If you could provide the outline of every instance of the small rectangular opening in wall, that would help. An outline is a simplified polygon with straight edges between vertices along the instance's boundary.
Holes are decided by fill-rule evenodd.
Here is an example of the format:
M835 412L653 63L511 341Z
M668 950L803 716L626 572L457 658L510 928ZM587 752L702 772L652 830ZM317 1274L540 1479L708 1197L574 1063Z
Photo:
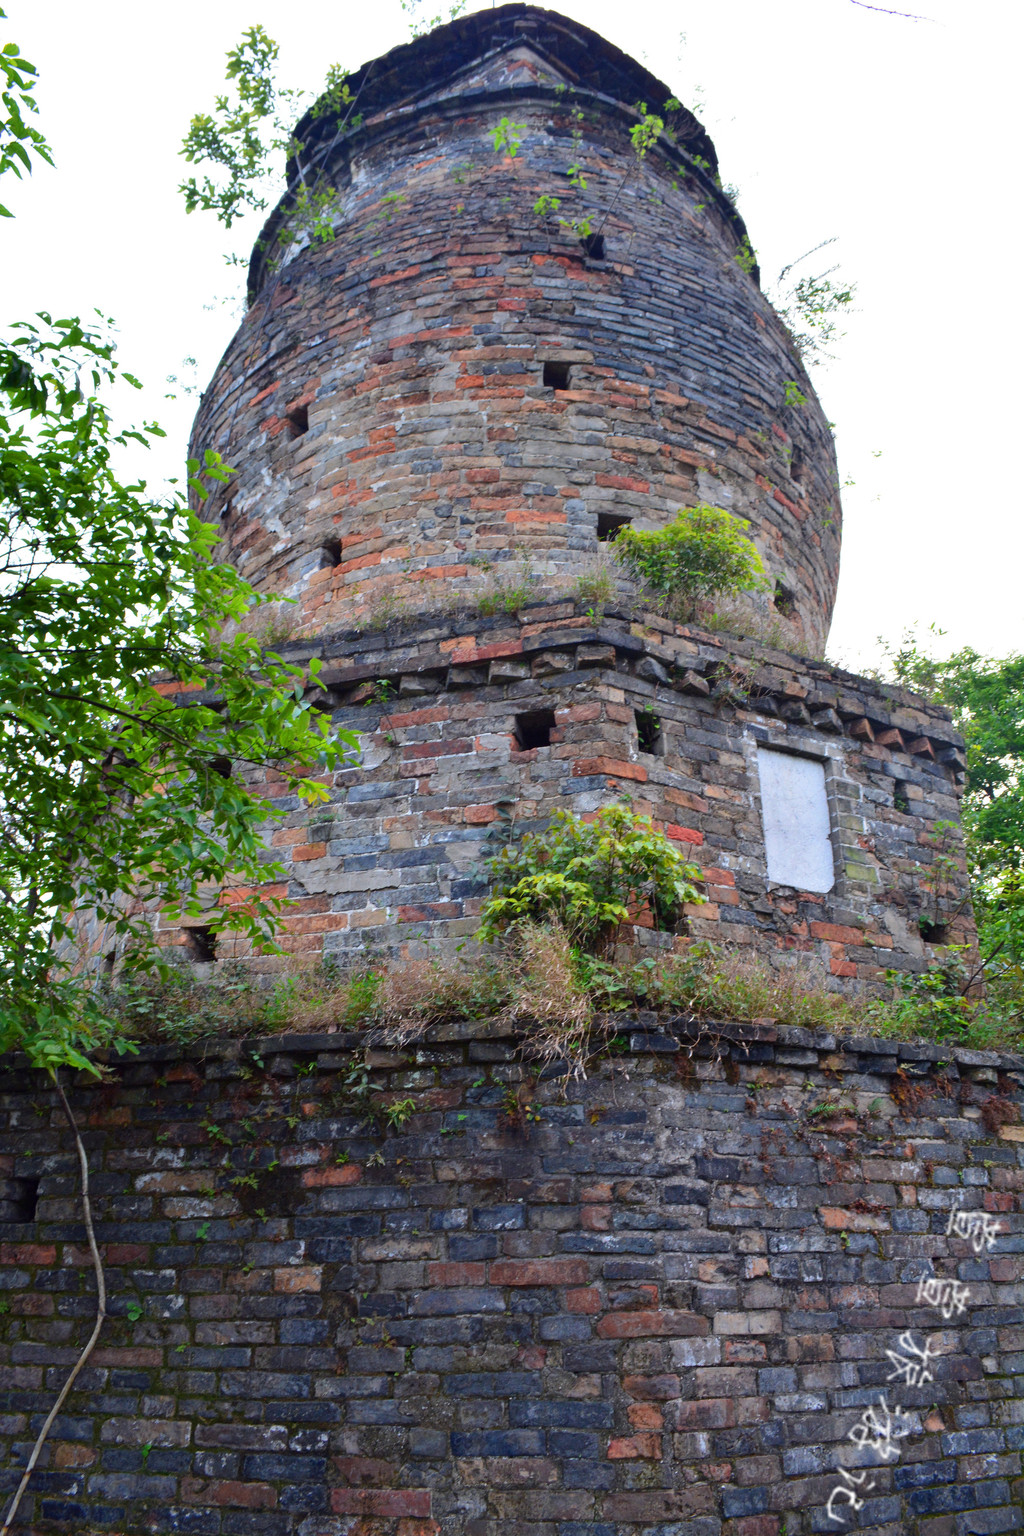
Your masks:
M185 941L186 958L195 963L207 963L217 960L217 934L210 926L189 926L183 930Z
M210 761L210 767L213 772L226 779L232 777L232 764L230 759L225 756L218 756Z
M598 513L597 518L597 537L599 541L612 543L623 527L629 526L632 520L630 516L610 513Z
M322 546L319 569L333 568L341 563L342 557L341 539L327 539Z
M558 390L568 390L570 386L570 363L556 360L546 360L543 365L543 386Z
M36 1220L39 1183L39 1177L12 1177L0 1183L0 1220L22 1224L30 1224Z
M906 783L896 780L893 785L893 807L902 814L910 814L910 803Z
M603 234L595 232L583 237L581 241L585 255L590 259L597 261L602 261L606 259L605 240Z
M656 756L664 756L664 739L660 718L653 709L646 708L634 711L639 751Z
M805 460L802 450L794 443L791 450L790 467L790 476L794 483L800 483L804 480L805 468Z
M775 583L773 602L776 612L786 618L792 618L796 610L795 594L778 578Z
M286 412L285 419L290 437L294 439L308 431L308 405L296 405Z
M824 767L818 760L759 747L758 766L768 879L772 882L822 894L832 890L835 883L835 868Z
M919 928L923 942L927 945L943 945L948 942L949 928L947 924L922 918L919 922Z
M515 715L515 734L521 750L528 750L549 745L551 734L555 727L555 719L554 712L549 710L538 710Z

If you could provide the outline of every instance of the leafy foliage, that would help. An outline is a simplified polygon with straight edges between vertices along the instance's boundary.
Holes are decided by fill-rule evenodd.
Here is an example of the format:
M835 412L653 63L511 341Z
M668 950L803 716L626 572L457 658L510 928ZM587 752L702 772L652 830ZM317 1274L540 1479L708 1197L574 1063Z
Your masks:
M765 583L763 565L753 541L744 535L749 523L720 508L702 504L679 512L663 529L643 531L627 526L620 531L613 546L616 554L647 587L669 599L682 618L693 618L698 602L763 587Z
M931 655L913 632L908 632L896 648L885 648L893 680L947 707L966 741L966 779L962 810L972 900L977 921L990 1019L1015 1019L1018 1031L1024 1015L1024 725L1024 656L1015 655L1002 659L985 658L969 646L940 661ZM920 1000L912 988L911 1001ZM937 640L942 631L931 630Z
M38 111L32 92L37 78L37 72L33 65L22 56L18 44L12 41L0 46L0 176L9 171L20 178L23 171L31 174L33 157L52 165L51 151L42 132L28 120ZM0 216L11 217L10 210L0 204ZM0 20L6 20L6 13L0 8Z
M150 909L239 931L255 943L269 943L283 899L267 891L280 869L267 860L259 828L280 811L246 777L247 769L274 765L302 800L316 804L327 792L314 775L344 756L326 718L305 704L306 675L241 631L226 642L219 637L227 621L242 619L259 599L228 565L213 559L217 535L177 500L156 502L142 483L125 485L117 477L113 459L131 441L146 443L159 428L117 430L101 395L122 378L110 340L72 320L16 326L0 355L0 757L5 788L0 806L0 1047L51 1051L55 1039L73 1064L73 1039L91 1048L111 1034L95 996L69 961L55 963L54 950L99 945L144 966L154 960ZM212 451L189 482L198 495L230 473Z
M329 68L323 92L318 96L278 83L279 46L259 24L245 31L240 45L227 54L226 78L233 92L216 97L213 113L197 113L192 119L180 151L188 163L211 168L199 179L190 176L179 186L189 214L197 209L212 212L228 231L243 214L264 212L285 193L284 176L273 168L280 157L281 171L287 161L294 173L289 214L277 241L303 239L320 242L332 239L339 212L337 190L331 185L310 184L303 158L305 146L294 137L292 126L310 105L314 120L327 116L335 118L337 136L360 122L347 72L337 63ZM228 258L234 264L242 264L238 254Z
M520 842L487 862L494 888L482 911L481 937L491 941L519 922L560 924L573 946L586 950L597 950L613 931L646 904L657 928L669 929L678 921L684 905L704 900L693 883L701 877L698 867L686 861L667 837L655 830L649 818L637 816L628 806L618 805L603 809L589 822L567 811L555 811L550 827L544 833L527 833Z
M805 363L821 363L833 357L833 349L844 334L839 327L841 317L852 303L856 292L855 285L833 280L839 269L835 265L819 273L793 278L794 269L824 247L835 243L832 237L786 266L780 273L769 295L771 302L787 328L796 351Z
M159 427L117 428L107 399L116 385L139 386L116 362L113 343L101 328L43 314L0 337L0 1050L24 1048L33 1064L55 1074L61 1063L86 1070L97 1047L124 1044L116 1019L103 1004L88 956L116 955L141 970L160 968L151 919L154 910L238 931L251 942L271 946L282 900L268 884L281 872L266 856L259 829L280 811L254 786L258 771L273 766L298 798L315 803L327 794L315 775L344 759L344 744L305 702L306 674L240 630L231 641L222 636L262 600L215 553L217 535L189 510L181 493L159 501L140 482L126 484L118 477L117 459L130 446L148 446ZM0 173L31 168L31 154L50 159L45 140L26 120L34 71L12 43L0 52L5 88L0 126ZM199 500L231 471L211 452L190 467L189 488ZM253 111L266 104L256 91Z
M966 742L967 768L964 820L972 863L979 878L997 875L1007 866L1024 864L1024 656L1015 655L1000 660L984 657L968 646L940 662L922 650L913 634L906 634L897 650L888 652L894 680L948 707Z

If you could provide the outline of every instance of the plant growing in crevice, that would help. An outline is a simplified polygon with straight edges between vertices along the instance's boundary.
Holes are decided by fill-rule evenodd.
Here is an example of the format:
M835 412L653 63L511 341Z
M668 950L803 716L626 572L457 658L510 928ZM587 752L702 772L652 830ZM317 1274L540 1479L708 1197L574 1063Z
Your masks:
M855 284L832 281L839 268L834 266L814 274L794 279L790 276L796 267L824 248L835 243L836 237L831 237L805 253L782 269L767 295L787 330L796 352L805 364L826 361L834 355L833 349L844 333L839 329L840 318L852 303L856 291ZM790 384L787 384L786 406L795 403L789 397Z
M637 580L662 599L670 616L692 621L700 602L766 589L767 581L759 553L745 532L750 524L723 509L702 503L693 508L680 510L672 521L660 530L639 530L632 526L623 527L615 541L613 551Z
M574 946L593 953L602 950L618 927L647 911L657 929L673 929L686 905L704 900L696 886L701 874L647 818L638 815L626 804L601 809L590 821L566 811L556 811L546 832L525 834L519 843L485 862L494 887L481 912L481 937L491 942L519 922L558 922Z

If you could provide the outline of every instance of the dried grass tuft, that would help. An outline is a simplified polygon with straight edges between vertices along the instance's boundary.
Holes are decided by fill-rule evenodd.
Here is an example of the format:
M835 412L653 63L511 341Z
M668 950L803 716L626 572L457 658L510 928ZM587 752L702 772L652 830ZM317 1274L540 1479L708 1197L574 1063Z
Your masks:
M580 985L568 936L559 925L521 922L513 930L514 993L504 1016L509 1023L531 1026L527 1043L528 1054L544 1062L566 1061L575 1077L584 1076L585 1046L592 1019L591 1000Z

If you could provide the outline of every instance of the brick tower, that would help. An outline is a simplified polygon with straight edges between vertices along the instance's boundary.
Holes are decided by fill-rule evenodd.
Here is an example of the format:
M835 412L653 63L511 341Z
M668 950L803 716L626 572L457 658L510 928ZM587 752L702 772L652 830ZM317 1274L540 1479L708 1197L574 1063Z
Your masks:
M884 961L918 968L961 900L955 881L928 881L930 823L955 819L961 747L943 713L820 662L838 577L840 514L832 435L787 331L762 294L742 219L718 185L715 150L695 118L644 68L574 20L515 3L463 18L366 65L351 81L358 115L310 114L297 129L303 157L252 258L249 311L203 398L192 447L219 449L238 477L206 506L224 534L224 553L256 587L297 600L282 612L286 655L325 660L319 703L365 739L362 764L337 774L330 804L311 824L297 805L274 839L291 872L292 948L351 957L368 944L401 951L472 934L484 889L479 862L515 829L539 823L558 805L584 813L627 793L705 866L709 903L692 914L693 933L755 944L779 958L811 950L834 977L869 977ZM609 540L624 522L653 529L700 501L747 518L772 586L731 621L753 639L683 627L647 611L614 558ZM309 244L293 217L299 185L338 193L334 239ZM662 116L666 130L642 157L630 136L646 110Z

